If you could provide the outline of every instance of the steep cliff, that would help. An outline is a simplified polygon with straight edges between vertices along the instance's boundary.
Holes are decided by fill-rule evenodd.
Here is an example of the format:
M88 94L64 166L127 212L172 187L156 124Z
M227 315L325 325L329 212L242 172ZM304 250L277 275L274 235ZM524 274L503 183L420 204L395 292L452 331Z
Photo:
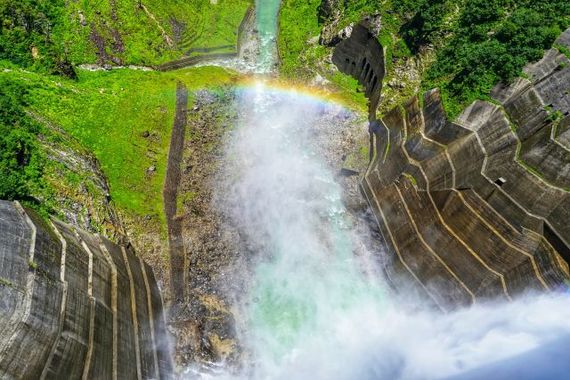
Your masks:
M0 201L0 377L10 379L75 379L80 378L131 379L170 378L172 370L160 295L152 270L127 247L120 247L106 239L55 220L46 223L34 213L24 209L17 203Z

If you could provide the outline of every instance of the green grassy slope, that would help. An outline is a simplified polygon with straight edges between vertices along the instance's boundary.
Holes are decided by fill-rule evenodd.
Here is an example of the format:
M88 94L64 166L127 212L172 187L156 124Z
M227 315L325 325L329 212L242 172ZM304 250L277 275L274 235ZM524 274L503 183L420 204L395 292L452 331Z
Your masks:
M283 75L302 75L311 65L310 57L315 56L320 59L326 51L324 47L320 46L314 41L308 46L307 42L313 37L319 35L321 26L317 17L320 0L284 0L280 11L278 44L281 62L280 69Z
M251 3L247 0L221 0L213 3L208 0L178 1L170 0L142 1L144 8L139 7L136 1L101 1L94 6L84 1L75 3L69 2L67 6L67 24L61 40L73 47L72 62L92 62L97 49L93 48L92 36L95 31L101 35L106 42L105 50L119 58L123 63L147 65L157 64L179 57L190 49L211 48L223 46L235 46L237 41L237 30L247 8ZM116 34L124 44L123 49L115 49ZM82 26L79 14L81 12L88 26Z
M103 63L131 65L156 65L172 59L178 58L191 49L205 49L223 46L235 46L237 42L237 29L247 9L251 4L251 0L220 0L213 2L206 0L178 1L174 0L99 0L95 1L79 0L75 1L55 0L0 0L0 60L7 60L16 64L38 70L62 72L60 65L65 64ZM234 50L234 47L226 47L225 51Z
M135 217L150 215L162 218L161 193L175 102L175 82L184 81L191 90L214 87L234 81L235 75L219 68L195 68L167 73L149 72L128 69L92 72L78 69L79 64L154 65L188 54L203 54L213 47L216 53L235 50L238 27L252 0L197 0L187 1L165 0L75 0L0 0L0 97L3 109L0 113L0 168L3 174L0 180L0 198L20 200L46 214L58 212L58 196L83 183L89 184L84 172L75 173L60 168L49 160L49 149L41 140L59 139L58 127L73 140L54 142L56 149L71 144L73 151L91 153L98 159L110 185L111 197L120 211Z
M184 82L190 90L219 86L234 81L235 75L221 68L201 67L166 73L137 71L127 69L91 72L80 70L78 80L73 81L53 76L47 76L20 70L0 72L0 77L27 89L23 99L28 109L42 116L67 132L95 155L108 179L113 200L121 210L139 216L149 215L162 217L162 185L164 179L170 134L174 113L176 80ZM38 178L31 178L31 182L38 183Z

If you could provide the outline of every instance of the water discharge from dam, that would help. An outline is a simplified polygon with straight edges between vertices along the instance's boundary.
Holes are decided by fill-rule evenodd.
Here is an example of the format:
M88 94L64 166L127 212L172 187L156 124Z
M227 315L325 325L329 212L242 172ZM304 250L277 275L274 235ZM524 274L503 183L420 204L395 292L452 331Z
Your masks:
M523 296L512 302L480 304L445 314L425 308L420 300L392 293L373 258L379 253L354 255L366 245L367 234L355 230L353 222L342 201L342 188L336 181L334 171L323 157L314 129L324 114L348 112L338 105L290 91L278 90L264 84L261 76L257 84L240 92L239 108L244 110L226 152L230 164L220 188L230 193L223 207L229 210L256 254L255 264L243 304L236 307L241 343L249 354L242 374L209 374L203 378L284 379L394 379L479 378L476 371L505 362L513 368L535 360L534 369L550 378L558 373L552 361L539 361L544 349L562 344L567 351L570 332L570 298L564 293ZM274 44L278 1L257 0L258 28L261 34ZM266 73L273 67L275 48L268 45L261 52L259 67ZM339 133L331 124L326 133Z
M260 46L258 60L256 66L256 72L263 74L272 70L277 56L277 43L276 45L278 22L278 17L280 5L280 0L255 0L256 18L256 29L258 32Z

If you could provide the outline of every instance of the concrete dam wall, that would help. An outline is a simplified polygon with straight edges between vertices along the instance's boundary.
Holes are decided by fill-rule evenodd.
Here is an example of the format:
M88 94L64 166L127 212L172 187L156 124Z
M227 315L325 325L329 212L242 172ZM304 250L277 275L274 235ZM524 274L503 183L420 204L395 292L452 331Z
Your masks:
M570 60L553 48L540 61L525 68L528 79L521 78L508 85L498 85L491 93L494 102L475 101L453 122L447 119L438 90L429 91L421 97L417 96L388 113L380 120L371 117L370 127L373 157L361 184L361 188L375 216L383 238L393 254L391 262L386 269L396 288L410 282L439 308L446 310L487 298L510 299L530 289L545 291L557 289L570 278L570 191ZM332 58L342 72L352 75L364 85L372 107L378 103L381 85L369 78L383 79L383 56L375 46L380 44L358 26L352 36L338 45ZM555 42L570 48L570 29Z
M152 270L128 247L121 247L102 237L90 234L55 220L48 223L17 203L0 201L0 379L167 379L171 377L172 367L167 341L160 294Z
M385 74L385 60L383 48L378 41L369 31L363 23L354 26L349 38L340 42L334 50L332 58L333 63L338 67L340 71L353 77L365 88L365 94L369 100L369 119L373 121L376 117L376 111L379 104L382 84Z

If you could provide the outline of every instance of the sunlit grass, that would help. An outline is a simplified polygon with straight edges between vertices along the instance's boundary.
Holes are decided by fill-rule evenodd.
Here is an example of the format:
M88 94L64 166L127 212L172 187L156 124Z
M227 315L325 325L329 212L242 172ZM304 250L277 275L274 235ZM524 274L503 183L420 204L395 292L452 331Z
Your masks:
M175 107L176 82L181 81L191 90L214 87L234 82L237 78L236 74L220 68L200 67L165 73L139 71L126 69L94 72L80 71L78 82L66 80L60 77L48 77L28 72L16 71L0 74L13 76L13 80L24 81L31 85L30 103L32 109L79 140L82 145L93 153L100 163L102 171L107 176L113 201L122 210L133 215L143 216L147 215L158 216L163 222L162 199L162 187L166 169L166 162ZM150 167L155 167L153 173L146 173Z

